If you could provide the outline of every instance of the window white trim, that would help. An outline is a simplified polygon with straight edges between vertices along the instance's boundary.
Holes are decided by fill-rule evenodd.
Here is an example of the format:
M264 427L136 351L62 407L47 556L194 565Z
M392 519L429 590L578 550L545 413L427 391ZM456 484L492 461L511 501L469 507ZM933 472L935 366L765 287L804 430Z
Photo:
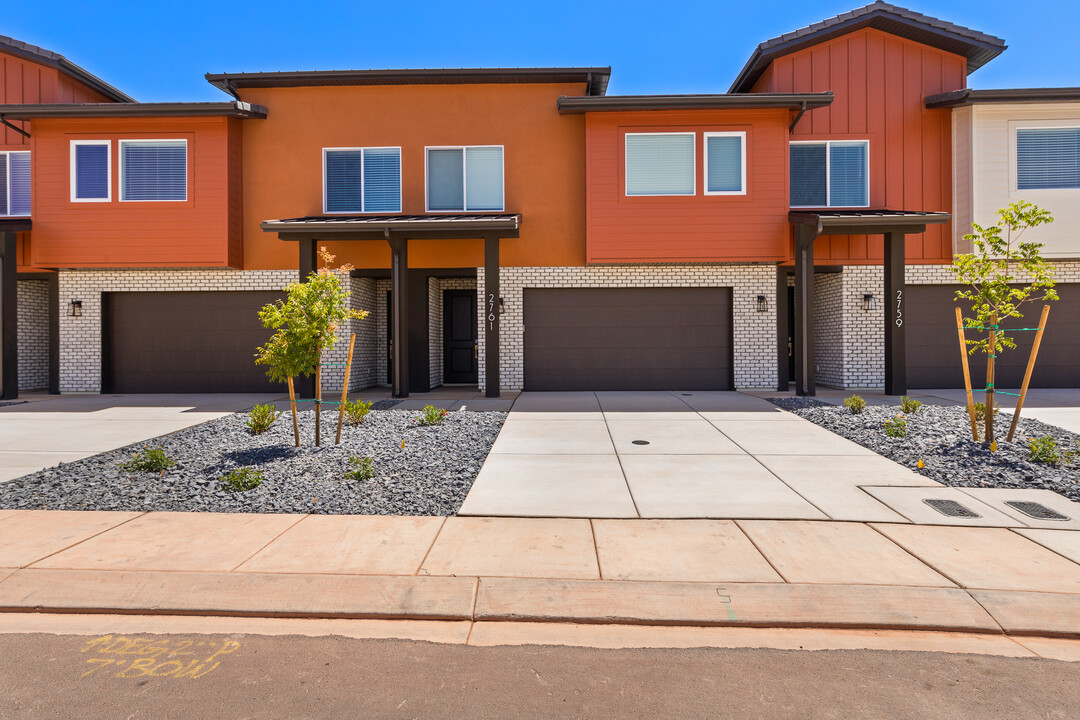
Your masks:
M505 145L444 145L442 146L425 146L424 155L424 178L425 212L451 213L456 212L464 213L473 212L505 212ZM498 148L500 152L500 171L502 178L502 190L503 204L498 210L469 210L467 202L467 152L468 148L478 148L487 149ZM428 163L430 150L462 150L462 210L429 210L429 184Z
M696 163L697 155L696 132L675 132L628 132L624 134L623 162L624 192L624 197L691 197L697 195L696 180ZM629 154L629 140L630 136L691 136L694 141L694 151L691 156L692 167L691 165L692 189L690 193L670 193L630 194L627 187L628 175L626 171L627 161Z
M1080 188L1041 188L1019 189L1019 178L1018 130L1047 130L1080 129L1080 124L1075 119L1061 120L1031 120L1009 121L1009 169L1010 195L1016 195L1033 193L1045 196L1061 195L1075 198L1076 194L1080 192Z
M369 211L364 209L366 203L362 186L361 193L361 211L328 211L327 206L327 169L326 160L328 151L359 151L361 160L361 180L363 184L364 164L364 150L397 150L399 162L399 200L397 213L401 213L403 209L403 175L402 150L401 146L366 146L362 147L322 147L322 203L323 213L329 215L383 214L394 214L390 211Z
M826 161L826 176L825 180L826 190L826 208L870 208L870 156L869 139L836 139L834 140L823 140L789 141L789 145L824 145L826 149L825 157ZM866 193L867 203L863 205L851 205L833 206L831 198L831 147L832 143L860 143L866 145ZM809 205L798 206L790 204L790 208L813 208L819 206ZM789 199L790 197L790 152L788 157L789 167Z
M111 202L113 185L112 180L112 140L70 140L70 202L82 203ZM77 174L76 147L82 145L103 145L107 147L106 165L107 171L107 194L105 198L77 198Z
M30 155L30 150L24 151L4 151L0 153L3 157L4 169L5 194L6 204L0 210L0 217L9 218L26 217L30 217L32 213L18 214L11 213L12 197L12 187L11 156L21 154Z
M706 196L712 195L719 196L735 196L747 194L747 133L743 131L710 131L703 133L703 142L702 146L703 158L703 176L704 192ZM710 191L708 179L708 141L709 137L739 137L741 148L741 174L740 191Z
M168 203L187 202L190 196L189 179L191 162L187 138L141 138L137 139L118 139L119 171L119 202L164 202ZM129 200L123 197L125 170L123 159L123 150L125 145L137 145L155 142L180 142L184 143L185 160L184 197L180 199L163 200L159 199L147 200ZM111 193L111 176L110 178L110 195Z

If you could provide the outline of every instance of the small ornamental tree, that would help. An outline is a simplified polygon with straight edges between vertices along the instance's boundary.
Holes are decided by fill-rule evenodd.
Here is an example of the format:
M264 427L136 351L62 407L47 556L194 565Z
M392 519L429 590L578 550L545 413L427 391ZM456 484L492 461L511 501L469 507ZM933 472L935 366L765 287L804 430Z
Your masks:
M963 319L966 328L988 332L978 339L966 339L969 354L981 351L987 355L987 407L993 407L993 372L996 359L1007 349L1016 349L1016 343L1000 325L1009 319L1023 317L1022 306L1029 301L1052 301L1058 299L1053 278L1053 267L1041 257L1041 243L1021 239L1025 231L1054 221L1049 211L1022 200L997 211L999 225L985 227L972 223L973 232L963 237L973 242L974 252L955 257L954 273L959 281L971 288L957 291L955 299L970 301L972 315ZM989 445L995 442L993 427L993 413L987 413L984 442Z
M323 246L318 252L320 267L303 282L292 283L285 288L288 298L265 306L258 313L263 326L277 332L256 353L256 364L268 366L267 375L271 380L288 383L292 408L295 443L300 446L299 431L293 384L294 377L316 375L316 398L321 399L319 371L323 351L332 348L337 340L337 328L349 319L362 319L368 316L369 312L350 309L348 305L349 292L341 281L341 276L353 268L347 265L332 269L334 258Z

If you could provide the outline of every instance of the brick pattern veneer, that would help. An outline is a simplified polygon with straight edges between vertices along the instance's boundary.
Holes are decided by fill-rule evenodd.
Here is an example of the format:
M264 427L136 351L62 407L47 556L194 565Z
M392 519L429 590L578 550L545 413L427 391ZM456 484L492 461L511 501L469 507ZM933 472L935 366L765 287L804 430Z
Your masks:
M735 385L739 388L759 388L776 387L775 297L776 266L769 264L701 264L697 265L636 265L569 267L503 267L500 272L500 288L506 311L501 316L500 363L501 389L518 390L523 387L523 292L524 288L595 287L731 287L733 291ZM484 325L481 321L479 344L481 390L485 387L485 348ZM761 293L769 300L767 312L757 312L756 299ZM478 293L478 317L484 317L483 293ZM477 287L484 287L484 270L478 269Z
M842 313L843 278L841 273L815 273L815 296L814 339L817 380L820 384L836 386L843 384L843 333L844 329Z
M48 388L49 332L49 311L48 280L18 280L17 285L17 326L18 386L20 391L44 390Z

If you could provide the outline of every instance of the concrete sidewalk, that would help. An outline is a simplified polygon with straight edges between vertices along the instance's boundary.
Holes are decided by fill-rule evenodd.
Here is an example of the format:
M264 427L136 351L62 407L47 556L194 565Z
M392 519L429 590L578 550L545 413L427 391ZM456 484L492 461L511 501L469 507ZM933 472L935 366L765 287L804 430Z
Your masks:
M220 616L278 618L414 620L465 623L568 623L572 624L909 630L1080 638L1080 532L806 521L618 520L0 511L0 574L0 622L26 612Z

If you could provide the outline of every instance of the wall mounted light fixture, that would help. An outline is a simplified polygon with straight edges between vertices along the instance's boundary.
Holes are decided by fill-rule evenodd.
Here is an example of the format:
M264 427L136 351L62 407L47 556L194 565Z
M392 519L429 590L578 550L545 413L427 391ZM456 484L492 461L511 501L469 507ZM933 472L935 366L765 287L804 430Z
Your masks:
M501 296L498 301L499 309L499 313L500 315L504 314L505 310L505 305L504 300Z
M82 300L71 300L69 306L69 310L68 315L74 317L78 317L82 315Z
M768 308L766 297L765 295L758 295L756 299L756 308L757 312L767 312Z
M867 311L871 311L876 309L876 303L874 295L868 293L863 295L863 308Z

